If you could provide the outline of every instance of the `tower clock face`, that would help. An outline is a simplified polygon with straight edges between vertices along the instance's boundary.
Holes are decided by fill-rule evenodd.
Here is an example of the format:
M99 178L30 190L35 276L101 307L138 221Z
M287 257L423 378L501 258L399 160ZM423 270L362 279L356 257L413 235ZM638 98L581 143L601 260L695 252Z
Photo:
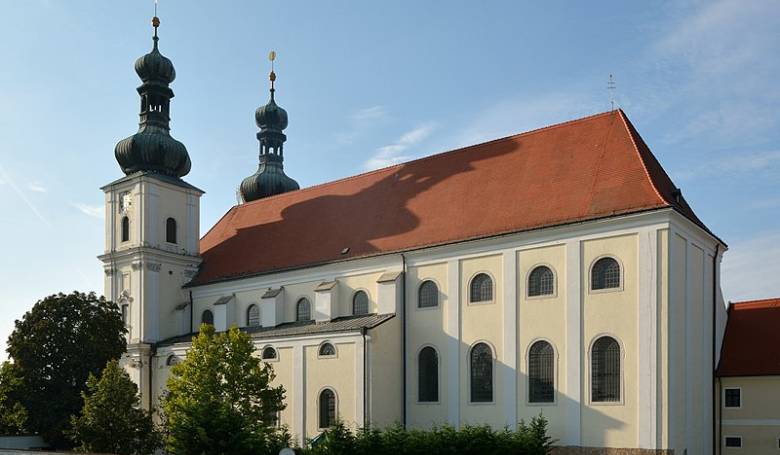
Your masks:
M127 213L130 209L132 205L132 197L129 192L125 192L120 195L119 202L119 207L120 213Z

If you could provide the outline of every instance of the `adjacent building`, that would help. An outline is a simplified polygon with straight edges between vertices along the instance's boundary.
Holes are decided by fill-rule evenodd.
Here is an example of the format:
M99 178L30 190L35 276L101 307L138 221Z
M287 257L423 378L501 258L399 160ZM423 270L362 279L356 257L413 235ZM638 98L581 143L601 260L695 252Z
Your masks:
M117 145L115 155L125 176L102 188L106 195L106 248L102 257L106 296L121 306L129 332L128 369L141 388L144 406L155 407L172 365L184 357L201 323L213 324L220 331L235 325L251 334L260 356L272 365L288 397L279 418L302 444L340 418L352 426L402 424L414 427L487 423L499 429L543 413L550 421L552 436L571 454L583 447L607 449L602 453L712 454L716 436L714 372L726 315L720 292L720 262L725 246L695 214L622 110L615 110L302 189L282 168L288 115L276 102L272 74L271 101L257 110L259 169L239 185L244 202L233 207L200 239L199 202L203 192L182 179L191 169L186 147L170 136L168 123L174 67L158 50L155 18L154 48L135 63L141 84L141 130Z

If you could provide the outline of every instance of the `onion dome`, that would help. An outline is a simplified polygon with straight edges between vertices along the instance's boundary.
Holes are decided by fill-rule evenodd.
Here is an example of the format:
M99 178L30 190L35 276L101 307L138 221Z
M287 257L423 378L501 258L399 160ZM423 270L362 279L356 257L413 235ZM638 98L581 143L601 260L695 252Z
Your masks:
M275 91L274 84L276 76L272 70L270 76L271 85L269 102L255 111L256 124L261 130L256 134L260 144L259 163L257 172L243 180L239 187L242 199L247 202L300 189L296 181L285 174L283 167L283 149L286 136L282 131L288 126L288 119L287 112L275 103L274 95ZM275 59L275 53L271 52L271 60Z
M169 85L175 78L175 70L171 61L159 52L157 31L160 21L155 16L152 22L154 27L153 48L151 52L139 58L135 63L135 70L143 83L137 90L141 98L141 107L139 129L137 133L120 141L115 148L115 156L122 170L126 174L142 171L155 172L176 177L181 177L189 173L191 166L190 159L185 146L170 135L170 101L174 94Z

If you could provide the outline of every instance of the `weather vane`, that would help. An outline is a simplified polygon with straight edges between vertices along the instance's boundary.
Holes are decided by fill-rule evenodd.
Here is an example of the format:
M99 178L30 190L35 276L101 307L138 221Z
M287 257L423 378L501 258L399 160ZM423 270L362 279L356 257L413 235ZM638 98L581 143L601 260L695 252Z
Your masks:
M268 58L271 63L271 71L269 77L269 78L271 82L271 91L273 95L274 89L274 83L276 79L276 76L274 70L274 62L276 58L276 52L272 50L269 54Z
M615 105L614 92L616 89L616 82L615 82L612 74L609 74L609 79L607 85L607 90L609 91L610 97L611 110L615 110Z

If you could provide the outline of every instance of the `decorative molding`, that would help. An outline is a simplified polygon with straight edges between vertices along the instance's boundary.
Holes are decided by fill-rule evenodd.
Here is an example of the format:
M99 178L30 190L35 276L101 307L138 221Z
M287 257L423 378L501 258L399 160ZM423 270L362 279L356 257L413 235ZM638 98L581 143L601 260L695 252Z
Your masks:
M116 269L109 267L104 269L104 272L106 276L110 276L114 274L116 271Z
M142 262L140 261L135 261L131 263L131 268L135 271L137 271L141 269L142 267Z
M146 264L146 268L151 271L154 272L160 272L162 264L161 263L157 263L147 262Z

